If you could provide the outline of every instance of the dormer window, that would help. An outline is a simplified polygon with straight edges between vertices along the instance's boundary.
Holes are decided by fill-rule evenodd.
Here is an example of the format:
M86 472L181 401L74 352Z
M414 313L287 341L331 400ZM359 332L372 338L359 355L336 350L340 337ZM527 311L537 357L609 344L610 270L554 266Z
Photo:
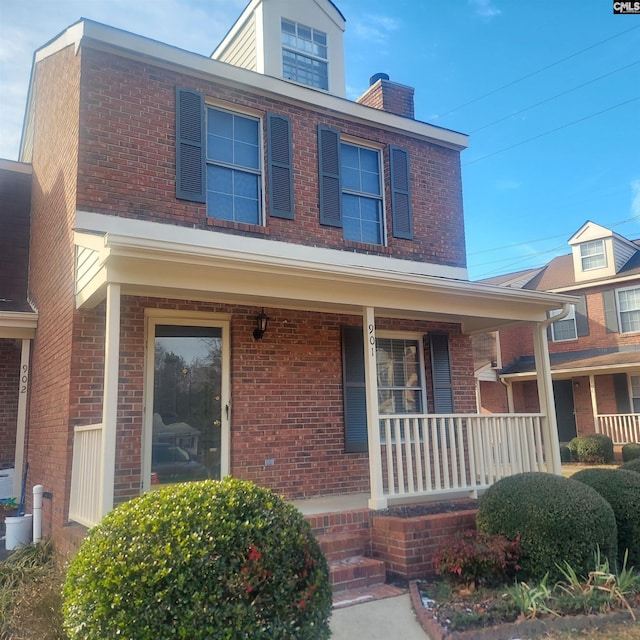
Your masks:
M283 78L294 81L328 91L328 68L327 45L327 34L323 32L293 21L282 19L281 24L282 59Z
M607 262L606 258L604 240L596 240L587 242L580 245L580 253L582 269L584 271L595 269L603 268L607 266Z

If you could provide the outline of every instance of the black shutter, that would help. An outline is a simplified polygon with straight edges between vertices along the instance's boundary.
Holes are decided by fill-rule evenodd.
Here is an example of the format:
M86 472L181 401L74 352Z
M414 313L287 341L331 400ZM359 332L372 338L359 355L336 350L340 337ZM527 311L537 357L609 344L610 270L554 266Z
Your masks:
M390 156L391 194L393 229L393 235L398 238L413 239L412 209L411 202L409 155L409 151L392 145L389 150Z
M602 292L604 309L606 332L609 333L615 333L619 332L617 311L616 306L616 298L614 290L610 290Z
M575 316L577 337L589 336L589 325L586 301L586 296L581 296L579 302L575 306Z
M339 131L319 126L318 131L319 182L320 206L320 223L331 226L342 227L341 204L340 152L340 135Z
M432 372L434 399L434 409L435 413L446 414L453 413L454 409L453 400L453 392L451 372L448 334L430 334L431 366Z
M289 219L294 219L293 182L292 150L291 135L291 126L289 118L280 115L268 114L268 146L269 182L270 216Z
M622 414L631 413L631 409L627 376L628 375L624 373L613 374L614 391L616 400L617 412Z
M186 89L176 88L176 198L204 203L206 199L205 164L205 153L206 149L204 113L204 100L203 95L196 91Z
M368 450L367 420L366 391L364 361L364 343L362 327L342 327L342 354L343 376L345 437L345 449L347 453L358 452L364 452Z

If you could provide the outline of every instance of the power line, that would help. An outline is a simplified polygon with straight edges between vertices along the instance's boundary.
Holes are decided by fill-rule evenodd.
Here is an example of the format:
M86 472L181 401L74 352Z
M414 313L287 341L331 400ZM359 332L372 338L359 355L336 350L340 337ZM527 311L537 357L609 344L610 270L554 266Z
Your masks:
M640 25L637 25L603 40L593 44L572 54L534 71L480 96L469 101L442 114L439 114L436 118L442 118L463 108L484 99L540 73L545 71L564 62L614 39L619 37L635 29L640 28Z
M463 168L475 163L481 161L530 142L574 125L607 112L626 105L640 99L640 95L635 97L584 117L570 122L550 130L541 133L512 145L480 157L463 164Z
M605 74L581 84L529 106L514 113L510 114L483 126L471 131L471 134L476 133L485 129L537 107L589 85L640 63L640 59L636 61Z

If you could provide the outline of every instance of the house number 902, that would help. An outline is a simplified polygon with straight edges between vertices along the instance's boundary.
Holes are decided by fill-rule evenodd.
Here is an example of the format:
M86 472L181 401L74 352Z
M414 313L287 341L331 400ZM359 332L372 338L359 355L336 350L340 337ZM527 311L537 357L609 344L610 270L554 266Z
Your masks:
M28 375L29 369L28 365L24 364L22 367L22 373L20 381L20 394L23 394L27 392Z
M376 341L375 336L375 327L373 324L368 324L369 341L370 351L371 358L375 356L375 345Z

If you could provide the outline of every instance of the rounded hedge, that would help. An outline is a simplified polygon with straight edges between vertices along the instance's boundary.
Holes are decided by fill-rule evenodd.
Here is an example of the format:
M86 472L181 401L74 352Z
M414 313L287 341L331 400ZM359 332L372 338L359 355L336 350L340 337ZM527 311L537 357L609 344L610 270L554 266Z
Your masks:
M572 462L572 455L571 451L568 446L564 445L560 445L560 459L562 463L567 463Z
M628 443L623 446L621 452L623 461L628 462L636 459L640 459L640 443Z
M72 640L101 640L120 637L128 640L211 639L238 640L242 639L323 640L330 636L329 622L332 600L327 562L301 513L270 491L240 480L224 479L181 484L150 492L117 507L90 531L70 566L63 590L65 629Z
M611 438L602 434L591 434L574 438L570 441L568 446L571 452L573 460L586 463L612 463L614 460L614 451L613 442Z
M640 459L636 459L626 462L619 467L619 469L631 471L638 473L640 473Z
M625 551L628 550L628 566L640 567L640 474L626 470L614 469L599 469L595 468L583 470L573 475L572 479L583 483L593 488L611 505L616 519L618 535L618 559L620 563L624 560Z
M580 482L551 474L535 472L519 474L505 478L492 485L480 499L476 522L479 530L486 533L503 535L511 540L519 539L522 549L520 561L522 579L542 579L548 571L552 580L562 579L557 565L563 566L566 560L579 574L585 574L592 568L594 552L599 548L604 556L615 560L617 553L617 534L615 517L612 508L595 490Z

